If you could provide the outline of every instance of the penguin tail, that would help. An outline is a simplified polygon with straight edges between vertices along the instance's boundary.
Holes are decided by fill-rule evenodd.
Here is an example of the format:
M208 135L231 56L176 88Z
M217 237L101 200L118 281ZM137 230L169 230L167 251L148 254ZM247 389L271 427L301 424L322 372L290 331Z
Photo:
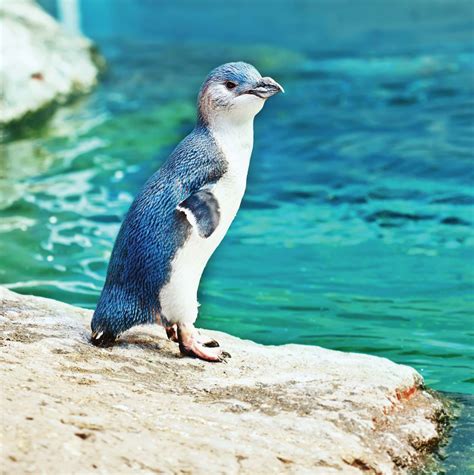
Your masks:
M111 286L106 286L103 291L99 300L91 322L91 336L90 340L93 345L100 347L109 347L113 346L118 337L126 331L135 325L154 322L156 319L154 312L142 304L141 307L137 302L137 298L133 294L124 292L122 289Z
M90 341L94 345L98 347L107 348L113 346L115 342L117 337L114 333L107 331L96 331L92 332Z
M90 342L94 345L98 347L104 347L104 348L113 346L118 336L118 332L116 330L113 323L101 309L97 308L93 316L91 323L91 335Z

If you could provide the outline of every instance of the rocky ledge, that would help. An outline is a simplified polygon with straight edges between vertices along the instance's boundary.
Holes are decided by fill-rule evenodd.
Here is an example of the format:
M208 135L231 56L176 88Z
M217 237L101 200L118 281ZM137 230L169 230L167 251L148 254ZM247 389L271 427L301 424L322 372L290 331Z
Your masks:
M166 473L307 473L328 475L334 473L403 473L426 462L426 457L441 440L446 411L440 399L424 389L421 376L413 369L382 358L297 345L270 347L239 339L223 333L209 331L232 355L227 364L214 364L181 357L176 345L165 338L164 331L158 327L140 327L126 333L113 349L97 349L88 342L91 312L48 299L19 295L0 287L1 362L3 451L1 464L6 473L133 474Z
M24 124L29 119L37 117L39 113L52 110L55 105L63 103L72 96L89 91L96 84L100 66L103 62L90 41L83 36L66 33L54 19L45 12L33 0L11 0L0 3L0 27L2 43L0 69L0 128L10 128Z

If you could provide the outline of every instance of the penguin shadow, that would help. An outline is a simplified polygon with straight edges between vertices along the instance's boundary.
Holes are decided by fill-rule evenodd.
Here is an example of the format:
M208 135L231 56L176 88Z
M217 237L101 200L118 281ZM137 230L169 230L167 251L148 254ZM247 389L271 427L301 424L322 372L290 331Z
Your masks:
M132 330L132 332L121 336L110 345L103 347L97 347L92 343L89 331L86 336L84 334L82 340L89 346L95 349L101 350L111 354L111 358L117 348L122 350L120 356L122 357L126 356L126 351L136 349L142 350L150 355L157 356L162 359L175 361L179 360L194 361L198 363L203 363L200 359L190 355L185 355L180 352L178 343L172 341L166 336L161 336L153 333L143 332ZM210 347L219 346L216 341L212 342L213 344L205 345ZM224 359L222 363L228 363ZM130 354L130 357L137 356Z
M183 358L176 343L170 341L165 337L135 332L128 335L122 335L114 344L111 348L112 352L114 348L129 349L137 348L155 354L159 354L160 357L167 359L174 360Z

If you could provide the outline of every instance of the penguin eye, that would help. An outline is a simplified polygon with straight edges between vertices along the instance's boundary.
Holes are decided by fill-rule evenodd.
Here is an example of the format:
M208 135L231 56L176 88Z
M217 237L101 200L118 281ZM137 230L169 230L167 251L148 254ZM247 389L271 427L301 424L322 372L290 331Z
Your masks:
M230 90L234 89L237 85L236 83L231 81L227 81L225 84L226 88Z

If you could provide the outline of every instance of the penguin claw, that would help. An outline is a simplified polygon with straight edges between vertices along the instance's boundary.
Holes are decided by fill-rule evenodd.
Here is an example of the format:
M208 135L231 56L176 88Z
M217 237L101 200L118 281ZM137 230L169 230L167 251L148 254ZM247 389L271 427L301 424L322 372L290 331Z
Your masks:
M208 348L215 348L220 346L219 342L212 338L207 337L200 334L197 330L195 333L197 342L202 345ZM173 342L178 343L179 342L177 329L177 325L175 324L165 328L168 339Z
M177 324L177 331L180 351L183 355L201 359L206 361L215 362L223 362L226 358L230 357L230 354L222 350L219 346L218 342L212 339L206 339L203 342L199 334L195 329L193 325L182 323Z
M232 357L231 356L230 353L229 353L225 351L221 351L221 353L219 355L219 362L226 363L226 364L228 363L227 359Z
M204 360L204 361L215 362L225 362L226 358L231 357L229 353L217 348L209 348L204 346L197 343L195 343L190 347L185 347L180 344L180 350L183 355Z
M165 328L168 339L176 343L178 342L178 338L176 325L171 325L173 326L167 327Z
M208 348L213 348L220 347L220 345L217 341L213 339L209 339L208 341L202 343L202 345Z

